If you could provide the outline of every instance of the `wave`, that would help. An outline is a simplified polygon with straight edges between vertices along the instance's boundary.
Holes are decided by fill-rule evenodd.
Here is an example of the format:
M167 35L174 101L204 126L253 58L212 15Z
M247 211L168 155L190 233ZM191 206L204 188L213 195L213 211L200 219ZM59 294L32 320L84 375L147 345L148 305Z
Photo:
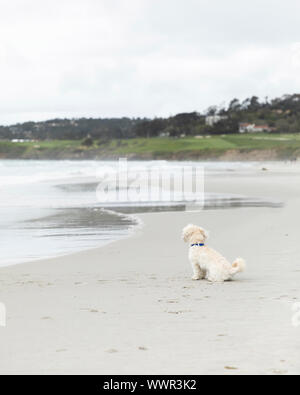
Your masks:
M37 183L41 182L67 180L79 178L101 178L106 175L113 174L117 170L120 174L122 171L122 162L115 161L111 162L95 161L49 161L27 160L0 160L0 186L21 185ZM155 167L169 171L171 169L175 170L183 166L202 166L206 171L211 172L245 170L253 166L253 163L239 163L207 162L203 163L199 162L177 162L157 161L141 162L137 161L135 162L128 162L128 166L130 167L130 171L138 173L148 168Z

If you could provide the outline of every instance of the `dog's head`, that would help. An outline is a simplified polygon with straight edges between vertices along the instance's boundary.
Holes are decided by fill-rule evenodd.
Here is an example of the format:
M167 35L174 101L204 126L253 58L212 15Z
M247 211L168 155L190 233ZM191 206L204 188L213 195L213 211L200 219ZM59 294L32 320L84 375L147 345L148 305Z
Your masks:
M207 231L202 228L195 225L190 224L183 229L182 238L185 242L199 243L203 243L208 239L209 235Z

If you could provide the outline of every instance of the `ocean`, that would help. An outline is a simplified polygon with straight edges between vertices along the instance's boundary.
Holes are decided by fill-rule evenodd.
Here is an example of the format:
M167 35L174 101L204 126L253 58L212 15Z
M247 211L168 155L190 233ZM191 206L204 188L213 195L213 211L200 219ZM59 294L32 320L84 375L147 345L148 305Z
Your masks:
M48 161L0 160L0 237L1 249L0 266L4 266L63 255L100 246L128 236L140 223L135 214L150 211L183 210L190 208L193 202L192 198L170 184L160 194L160 198L153 201L153 193L157 195L159 180L149 185L149 169L154 168L162 173L164 178L170 172L181 177L183 165L187 168L203 167L207 175L220 174L231 174L235 171L249 172L255 163L179 163L162 161L156 162L130 162L130 175L135 174L144 179L147 191L139 189L138 196L142 197L141 201L125 201L115 195L122 192L120 186L116 187L116 178L120 178L124 168L120 168L118 162L86 161ZM200 199L202 209L222 208L237 205L257 205L267 203L252 200L244 197L211 194L207 193L204 200ZM105 179L107 188L105 198L103 198L103 183Z

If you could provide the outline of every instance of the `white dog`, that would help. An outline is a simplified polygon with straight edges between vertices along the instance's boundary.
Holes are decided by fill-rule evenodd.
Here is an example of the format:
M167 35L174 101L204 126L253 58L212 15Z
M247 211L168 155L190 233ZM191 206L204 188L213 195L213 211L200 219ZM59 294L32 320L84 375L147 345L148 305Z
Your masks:
M232 279L234 275L244 271L246 267L245 261L240 258L236 259L234 263L230 264L222 255L205 245L205 243L208 238L208 233L203 228L193 225L189 225L184 228L182 237L184 241L190 243L189 255L189 259L192 265L194 273L193 280L197 280L206 279L211 282L224 282Z

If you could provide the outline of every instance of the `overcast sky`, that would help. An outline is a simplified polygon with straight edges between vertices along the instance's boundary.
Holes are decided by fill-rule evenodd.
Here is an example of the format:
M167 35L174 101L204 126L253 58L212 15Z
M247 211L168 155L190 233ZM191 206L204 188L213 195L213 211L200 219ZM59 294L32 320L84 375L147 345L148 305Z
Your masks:
M179 112L202 111L212 104L219 105L235 97L242 99L252 95L273 97L287 93L300 93L300 47L299 26L300 0L254 0L250 1L224 0L0 0L0 124L6 124L30 120L43 120L55 117L71 117L168 116Z

